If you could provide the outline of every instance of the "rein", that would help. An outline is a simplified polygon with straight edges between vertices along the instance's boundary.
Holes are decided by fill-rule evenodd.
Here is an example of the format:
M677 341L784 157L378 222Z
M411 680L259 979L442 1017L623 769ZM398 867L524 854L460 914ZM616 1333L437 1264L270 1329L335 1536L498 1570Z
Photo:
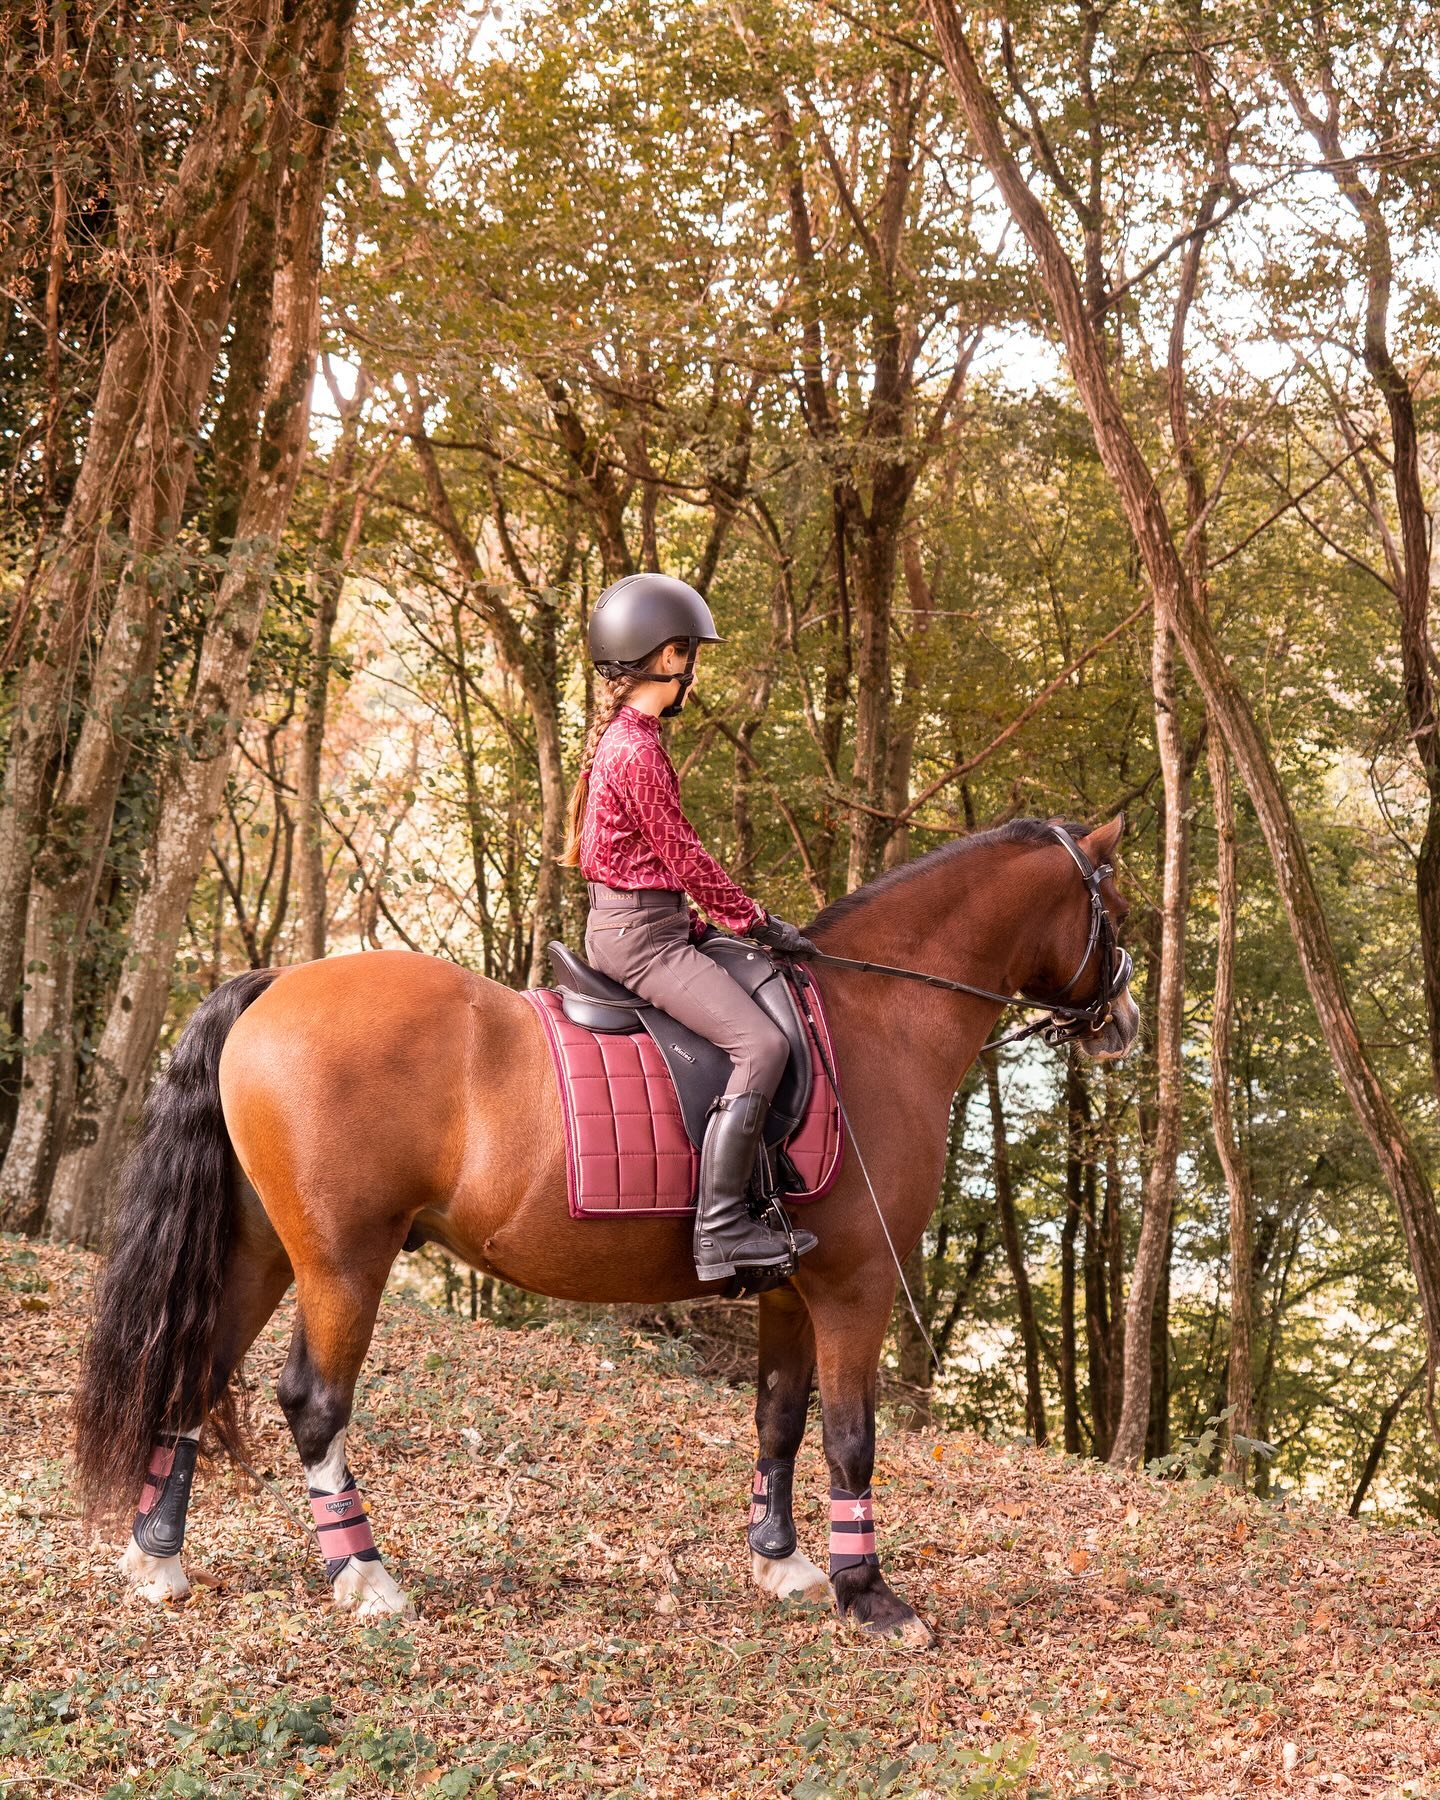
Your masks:
M1112 925L1100 894L1101 883L1114 873L1111 864L1093 865L1066 831L1051 825L1050 832L1068 852L1081 875L1090 899L1090 929L1086 947L1076 971L1054 1002L1039 1000L1032 1002L1044 1008L1044 1016L985 1043L978 1054L1008 1046L1042 1032L1046 1043L1054 1047L1103 1031L1110 1019L1113 999L1128 983L1134 966L1130 954L1116 943ZM1007 994L913 969L833 955L817 949L807 954L806 961L909 980L943 990L988 1000L1008 1008L1027 998L1022 994ZM1095 998L1084 1005L1068 1004L1064 998L1079 981L1099 944L1111 969L1108 979L1103 977Z

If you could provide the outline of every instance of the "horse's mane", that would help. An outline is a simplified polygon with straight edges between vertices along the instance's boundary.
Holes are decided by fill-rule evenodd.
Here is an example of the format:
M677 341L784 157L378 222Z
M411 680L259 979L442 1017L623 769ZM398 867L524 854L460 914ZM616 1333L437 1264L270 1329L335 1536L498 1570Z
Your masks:
M838 923L867 906L871 901L943 864L965 857L978 850L1004 844L1040 843L1051 840L1052 827L1059 826L1076 840L1088 834L1090 826L1058 817L1047 819L1019 817L995 827L951 840L915 859L887 871L866 884L830 903L805 926L806 935Z

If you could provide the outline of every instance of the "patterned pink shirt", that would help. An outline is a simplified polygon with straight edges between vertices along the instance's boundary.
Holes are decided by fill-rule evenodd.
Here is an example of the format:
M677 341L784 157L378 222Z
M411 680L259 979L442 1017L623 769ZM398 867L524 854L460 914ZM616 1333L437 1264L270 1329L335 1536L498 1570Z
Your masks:
M580 848L580 866L585 879L620 889L657 888L679 890L689 895L717 922L741 934L765 917L764 909L746 895L705 849L682 809L677 775L661 741L659 719L622 704L600 741L590 773Z

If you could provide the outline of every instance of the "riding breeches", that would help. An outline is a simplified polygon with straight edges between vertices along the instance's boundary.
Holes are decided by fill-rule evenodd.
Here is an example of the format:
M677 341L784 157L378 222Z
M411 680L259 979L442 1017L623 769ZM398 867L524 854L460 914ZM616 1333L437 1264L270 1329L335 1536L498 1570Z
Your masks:
M586 958L594 968L629 988L723 1050L733 1063L726 1094L758 1092L772 1100L788 1061L788 1045L783 1033L741 987L689 941L689 913L683 895L669 890L619 891L592 886L592 906L585 929Z

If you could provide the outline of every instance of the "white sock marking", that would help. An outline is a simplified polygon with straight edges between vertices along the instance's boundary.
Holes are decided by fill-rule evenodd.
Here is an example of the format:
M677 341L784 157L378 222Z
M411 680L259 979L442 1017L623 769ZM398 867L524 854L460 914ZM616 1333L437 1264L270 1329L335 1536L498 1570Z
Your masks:
M753 1583L764 1593L778 1599L804 1596L815 1599L833 1598L828 1577L802 1553L797 1550L785 1559L768 1558L751 1551L751 1570Z
M336 1605L345 1610L354 1610L357 1617L363 1619L394 1615L407 1616L414 1613L409 1601L381 1561L359 1561L352 1557L345 1562L334 1580L333 1589ZM331 1441L320 1461L304 1468L308 1487L332 1493L341 1491L345 1477L345 1447L347 1430L343 1427Z
M142 1598L158 1603L182 1601L189 1596L191 1589L179 1554L166 1558L159 1558L143 1550L132 1536L119 1565L119 1570ZM194 1441L200 1437L199 1426L176 1435Z
M331 1493L339 1492L344 1484L345 1462L345 1449L347 1428L342 1427L331 1440L319 1462L303 1466L308 1487Z
M120 1571L142 1598L158 1603L183 1601L191 1591L179 1554L168 1558L158 1558L144 1551L132 1536L127 1549L119 1564Z
M353 1609L360 1620L387 1616L413 1616L413 1607L382 1562L359 1562L352 1558L344 1564L332 1586L337 1607L347 1610Z

